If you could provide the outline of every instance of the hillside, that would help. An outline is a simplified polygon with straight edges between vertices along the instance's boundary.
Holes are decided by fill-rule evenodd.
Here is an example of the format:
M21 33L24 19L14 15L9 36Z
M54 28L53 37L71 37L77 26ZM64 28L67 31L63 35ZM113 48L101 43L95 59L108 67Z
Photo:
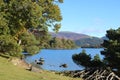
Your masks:
M55 37L68 39L73 40L77 46L84 47L101 47L102 42L103 44L103 39L101 38L96 37L92 37L88 35L78 33L70 32L60 32L56 34L57 33L51 33L53 32L49 33L53 36L51 37Z
M101 38L104 40L110 40L105 36Z
M10 61L9 63L8 60L4 58L0 57L0 80L80 80L80 78L74 78L74 79L69 77L61 76L63 75L58 75L53 72L47 71L43 71L39 73L28 71L24 69L19 66L17 66L13 65Z
M50 34L54 37L63 38L73 40L78 40L84 38L89 38L90 36L83 34L82 34L71 32L63 31L65 32L60 32L56 33L50 32Z
M77 40L75 42L76 45L82 47L86 47L97 48L101 47L102 42L103 44L103 39L101 39L96 37L93 37L89 38L85 38Z

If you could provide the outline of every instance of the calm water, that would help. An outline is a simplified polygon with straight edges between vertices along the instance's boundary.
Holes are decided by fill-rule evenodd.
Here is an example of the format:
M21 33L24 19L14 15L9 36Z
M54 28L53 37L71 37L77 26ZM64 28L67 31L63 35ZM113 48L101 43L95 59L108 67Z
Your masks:
M26 59L27 62L30 63L35 64L35 60L39 60L41 56L43 59L44 57L45 62L42 66L40 65L36 65L46 70L54 70L58 71L71 70L79 70L84 69L84 67L76 65L73 61L72 59L72 55L76 53L80 53L83 49L83 48L78 48L80 49L66 50L55 50L45 49L41 50L38 54L32 56L28 56ZM102 48L98 49L94 48L84 48L85 49L87 54L91 54L91 58L92 57L97 54L100 54L100 51L104 50ZM61 64L65 64L64 63L68 65L68 66L67 68L63 68L59 67ZM99 56L102 58L103 58L103 56Z

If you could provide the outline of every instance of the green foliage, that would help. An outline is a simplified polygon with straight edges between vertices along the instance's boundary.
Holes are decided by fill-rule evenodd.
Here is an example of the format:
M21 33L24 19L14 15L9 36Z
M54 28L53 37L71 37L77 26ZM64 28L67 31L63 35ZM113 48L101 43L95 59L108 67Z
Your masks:
M56 33L50 32L50 34L54 37L63 38L73 40L77 46L82 47L88 48L86 47L90 48L88 47L93 48L98 48L102 47L101 44L103 43L103 39L102 38L92 37L84 34L80 34L72 32L69 32L64 31Z
M38 52L40 48L39 49L38 45L43 42L46 43L46 40L49 38L44 36L48 36L48 30L50 26L54 31L58 31L60 27L60 22L62 19L62 18L58 4L63 2L63 0L58 0L57 2L54 0L0 0L0 32L1 42L4 42L4 44L0 45L0 53L8 54L11 56L16 55L23 51L26 51L33 54ZM36 29L44 32L43 36L36 40L34 36L30 30L31 28L32 30ZM2 40L3 35L4 37L6 36L10 36L10 41L7 37L3 39ZM44 39L41 38L45 37L44 38ZM38 39L39 41L39 42L37 41ZM8 50L8 51L5 50L9 49Z
M33 46L27 46L25 47L25 51L29 53L34 54L38 53L40 49L36 46L35 45Z
M63 0L58 0L58 2L63 3Z
M13 36L7 35L1 35L0 38L0 55L5 55L9 57L12 56L21 56L21 53L22 49L18 43L17 45L17 42L11 37Z
M91 61L91 59L90 55L87 55L85 51L86 50L82 50L82 52L78 54L74 54L72 57L73 61L78 65L81 65L85 67L90 67L91 63L90 65Z
M58 32L61 26L61 24L55 24L54 27L53 31L54 30L56 32Z
M96 54L93 59L92 61L91 59L91 67L104 67L104 64L102 60L100 59L99 54Z
M39 49L40 51L38 44L39 46L39 42L38 42L33 34L26 32L28 33L24 33L19 36L19 39L21 42L20 46L21 44L23 51L27 52L31 54L34 54L39 52Z
M2 14L1 12L0 19L0 35L4 35L8 33L9 31L8 32L9 27L8 29L7 25L8 27L7 20L3 18Z
M118 65L120 62L120 28L116 29L117 30L112 29L108 30L106 36L108 39L109 40L105 40L103 44L102 44L104 48L104 49L105 50L100 53L105 56L104 60L106 61L106 64L113 68L120 70L120 65Z
M2 15L5 20L7 20L7 22L8 26L7 26L9 29L9 34L14 35L12 36L17 36L26 29L28 29L32 27L37 27L37 25L39 25L38 21L42 14L41 13L41 9L37 4L32 2L29 0L19 0L21 1L14 0L10 0L12 1L8 1L10 2L6 4L5 3L1 4L1 7L0 12L4 14Z
M103 67L104 65L103 61L101 60L98 54L95 55L93 59L92 59L90 55L86 54L85 50L82 51L82 52L78 54L74 54L72 57L73 60L77 65L81 65L87 68L92 68Z
M62 1L48 0L38 0L37 4L43 8L42 13L42 17L41 15L40 22L41 22L40 26L42 26L47 27L45 26L49 27L48 26L53 28L54 32L55 31L60 27L57 27L55 26L61 24L59 23L62 19L62 18L59 7L57 4L58 3Z
M85 38L77 40L75 40L76 45L79 45L77 46L88 48L86 47L90 48L88 47L93 48L91 47L96 48L103 47L101 45L103 42L103 40L99 38L95 37L90 37L92 38Z
M117 69L118 73L120 74L119 70L120 72L120 65L118 65L120 62L120 28L116 29L117 30L112 29L108 30L106 36L108 39L104 40L104 41L102 45L104 47L104 51L101 51L101 54L104 55L104 59L103 61L99 59L101 58L99 57L98 53L95 57L94 55L94 59L91 60L86 60L86 58L88 59L89 55L84 54L86 53L83 54L83 52L79 54L74 54L72 58L73 58L73 61L79 65L82 65L86 67L86 66L91 67L95 67L93 68L100 67L105 67L103 66L107 67L108 66L112 69ZM87 62L89 62L89 66L88 64Z
M93 60L96 61L100 61L101 60L99 56L99 54L97 54L95 55Z
M36 39L39 43L38 47L39 46L41 48L49 48L50 47L49 42L51 38L51 37L48 33L48 32L42 29L33 29L35 30L31 29L30 31L35 35Z
M71 40L67 39L69 40L62 38L62 39L54 37L55 38L52 38L49 42L50 48L57 49L71 49L76 48L76 47L75 43Z
M67 39L54 37L52 39L50 35L48 35L50 34L45 31L36 29L32 30L34 29L30 29L30 32L34 33L34 34L36 38L39 42L39 45L37 45L41 47L39 48L46 48L59 49L71 49L76 48L76 47L75 43L71 40Z

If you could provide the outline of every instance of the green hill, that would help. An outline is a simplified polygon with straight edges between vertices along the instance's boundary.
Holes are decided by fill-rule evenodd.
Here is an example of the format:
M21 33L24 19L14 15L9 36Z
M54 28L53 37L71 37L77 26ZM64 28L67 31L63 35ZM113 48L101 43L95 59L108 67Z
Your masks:
M103 39L101 39L96 37L92 37L90 38L85 38L77 40L75 40L75 44L78 46L83 47L90 47L93 48L91 47L95 48L102 47L101 44L103 43Z
M77 33L71 32L67 32L63 31L65 32L51 33L53 32L49 33L53 36L51 37L63 38L73 40L77 46L84 47L101 47L102 42L103 44L103 39L101 38L96 37L92 37L88 35Z
M23 68L19 67L21 66L16 66L14 65L6 59L1 57L0 58L0 80L81 80L77 78L72 79L74 78L67 77L60 75L55 74L55 73L48 71L43 71L39 73L28 71Z

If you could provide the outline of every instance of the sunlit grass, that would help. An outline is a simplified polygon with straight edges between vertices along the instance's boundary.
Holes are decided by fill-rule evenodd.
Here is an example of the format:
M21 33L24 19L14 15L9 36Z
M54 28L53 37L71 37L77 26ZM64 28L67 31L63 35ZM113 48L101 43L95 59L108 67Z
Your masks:
M6 59L1 57L0 58L0 80L81 80L77 78L72 79L74 78L72 78L60 75L58 75L52 72L48 71L43 71L40 73L31 72L19 67L14 65Z

